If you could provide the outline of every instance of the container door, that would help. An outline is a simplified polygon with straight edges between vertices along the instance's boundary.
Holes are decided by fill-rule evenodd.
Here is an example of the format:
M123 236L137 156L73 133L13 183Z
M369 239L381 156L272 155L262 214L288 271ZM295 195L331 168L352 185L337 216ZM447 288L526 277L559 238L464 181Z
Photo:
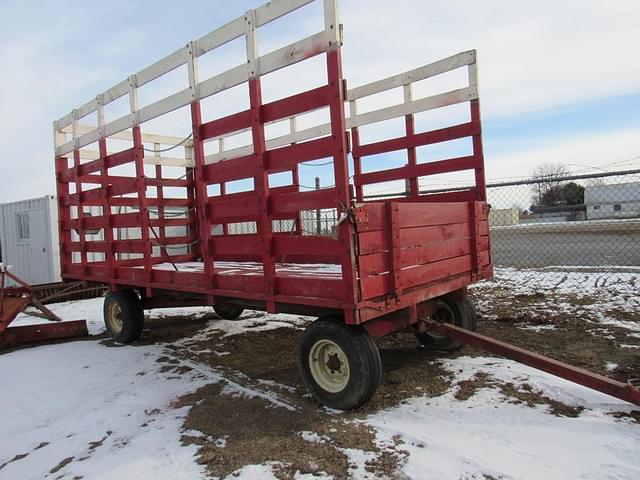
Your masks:
M7 258L6 262L14 266L14 272L28 283L33 284L47 283L51 281L51 276L48 246L48 234L47 230L48 224L45 209L39 209L15 213L17 239L16 246L16 258Z

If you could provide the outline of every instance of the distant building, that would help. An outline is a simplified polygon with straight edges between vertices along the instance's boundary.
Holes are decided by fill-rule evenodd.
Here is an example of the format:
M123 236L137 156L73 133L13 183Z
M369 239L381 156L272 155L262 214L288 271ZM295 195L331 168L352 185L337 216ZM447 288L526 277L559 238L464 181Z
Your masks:
M586 206L588 220L622 218L629 218L640 217L640 182L590 186L585 187L584 201Z
M515 225L519 223L520 219L519 210L515 208L509 208L507 209L491 209L489 213L489 222L490 226L502 226Z

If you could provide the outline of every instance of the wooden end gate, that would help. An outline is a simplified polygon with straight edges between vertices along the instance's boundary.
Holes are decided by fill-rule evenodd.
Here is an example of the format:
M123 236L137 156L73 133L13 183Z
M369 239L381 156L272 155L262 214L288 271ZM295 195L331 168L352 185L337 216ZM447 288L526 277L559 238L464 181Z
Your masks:
M314 0L278 0L252 10L131 76L54 123L62 276L66 279L105 283L111 290L105 301L105 322L116 341L134 342L142 333L142 308L188 305L212 305L221 316L235 318L246 308L321 316L304 334L300 349L300 369L304 382L319 402L338 408L354 408L371 398L380 380L380 356L371 338L411 327L425 344L453 348L457 340L426 330L428 316L474 330L476 314L466 296L466 285L492 276L475 51L467 51L404 73L348 90L342 74L342 39L336 0L323 0L323 22L318 32L262 55L258 47L258 30ZM263 89L272 75L300 64L313 65L324 63L314 82L317 87L286 96L281 86L275 100L264 101ZM436 174L471 171L474 187L437 194L420 194L420 184ZM237 66L214 76L199 67L211 53L238 40L245 45ZM416 115L456 105L468 108L464 122L425 130ZM464 86L433 94L417 95L414 85L452 71L463 72ZM140 100L149 85L177 72L182 74L183 87L173 94L146 103ZM334 185L308 192L300 179L302 166L326 164ZM420 148L467 139L469 146L467 154L427 162ZM338 220L327 235L307 231L304 212L333 212ZM221 115L219 97L227 91L240 92L246 107ZM161 118L187 127L184 137L146 131ZM386 201L370 200L385 182L401 182L399 197ZM401 101L364 110L362 104L376 104L377 95L401 91ZM368 163L386 159L405 158L402 166L371 169ZM278 173L289 177L288 185L272 186L270 178ZM127 106L127 114L108 116L116 103ZM295 90L298 73L282 84ZM402 129L388 128L389 122L400 119ZM378 139L362 141L376 131ZM308 121L314 114L324 120Z

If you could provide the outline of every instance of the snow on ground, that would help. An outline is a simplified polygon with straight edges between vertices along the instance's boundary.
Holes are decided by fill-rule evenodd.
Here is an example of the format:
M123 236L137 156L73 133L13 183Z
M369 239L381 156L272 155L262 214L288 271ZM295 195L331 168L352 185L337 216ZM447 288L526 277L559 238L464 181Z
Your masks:
M0 392L0 479L80 478L93 479L206 479L205 470L195 461L196 446L181 446L182 422L189 408L173 403L181 396L224 377L208 367L189 362L192 372L179 375L162 369L163 364L156 361L166 353L163 345L144 345L133 347L110 347L95 339L17 350L0 355L3 380ZM453 388L440 397L413 397L399 406L371 414L365 421L377 430L379 443L404 442L400 447L409 452L401 474L413 479L640 479L640 426L627 419L613 417L610 412L630 412L633 406L508 360L485 357L462 357L441 361L453 376ZM637 289L640 271L591 272L547 272L498 269L496 279L479 287L505 286L520 295L549 291L570 295L594 297L608 306L638 309ZM472 378L478 372L487 372L497 379L516 384L527 383L555 400L586 408L576 419L552 415L544 405L533 407L515 403L494 386L482 388L466 400L455 399L456 383ZM248 311L239 322L211 321L203 331L220 330L227 335L278 327L302 328L306 319L290 315L258 316ZM52 309L67 320L86 318L91 334L103 333L102 298L53 304ZM247 466L236 473L238 479L273 479L273 463ZM157 310L152 316L204 316L212 311L207 308ZM345 452L356 465L352 478L367 478L364 451ZM261 395L265 393L230 382L225 388L241 395ZM15 324L39 323L43 321L22 313ZM291 407L270 393L265 396L274 406ZM322 441L321 437L311 432L299 432L309 441ZM187 339L175 343L187 347Z
M599 268L589 267L550 267L542 269L520 269L504 268L495 268L494 279L471 286L473 290L497 289L511 296L524 295L533 297L531 303L551 311L562 311L575 313L605 326L612 326L627 329L633 337L640 335L640 323L621 319L614 313L621 312L640 314L640 297L637 292L640 287L640 267ZM491 296L476 295L476 300L480 310L490 310L483 307L483 302L493 301ZM545 295L553 295L553 300L545 299Z
M180 446L180 427L187 408L171 408L172 401L204 384L207 380L161 374L156 359L163 353L160 346L124 347L106 347L95 339L23 349L0 356L0 367L3 373L3 383L0 392L3 407L0 411L0 466L10 461L0 471L0 479L78 478L105 479L144 478L189 479L202 478L203 470L194 461L195 447Z
M495 388L483 389L468 399L461 401L454 398L455 388L440 397L411 399L404 405L372 415L367 422L377 428L382 438L400 435L405 443L402 447L410 452L403 471L409 478L448 479L612 479L640 479L640 427L635 424L614 421L607 411L631 411L631 405L571 383L507 360L479 357L463 357L442 362L455 374L454 383L471 378L478 372L486 372L498 379L516 383L525 381L555 399L574 405L586 406L586 410L577 418L557 417L548 413L546 407L530 407L512 403Z

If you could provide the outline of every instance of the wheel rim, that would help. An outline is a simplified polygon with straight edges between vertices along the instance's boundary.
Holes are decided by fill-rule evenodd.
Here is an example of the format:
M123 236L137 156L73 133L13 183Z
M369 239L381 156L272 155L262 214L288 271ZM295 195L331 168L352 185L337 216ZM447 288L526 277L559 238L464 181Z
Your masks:
M107 321L110 331L118 333L123 329L123 324L122 309L120 305L116 303L114 303L109 306L108 311Z
M446 303L438 300L436 311L432 315L433 320L439 323L444 323L455 324L455 314L451 307ZM432 332L428 332L433 339L442 340L446 340L450 339L450 337Z
M309 355L309 366L311 374L315 382L324 390L331 393L337 393L343 390L347 386L350 376L350 370L348 361L345 353L335 342L324 339L316 342L311 349Z

